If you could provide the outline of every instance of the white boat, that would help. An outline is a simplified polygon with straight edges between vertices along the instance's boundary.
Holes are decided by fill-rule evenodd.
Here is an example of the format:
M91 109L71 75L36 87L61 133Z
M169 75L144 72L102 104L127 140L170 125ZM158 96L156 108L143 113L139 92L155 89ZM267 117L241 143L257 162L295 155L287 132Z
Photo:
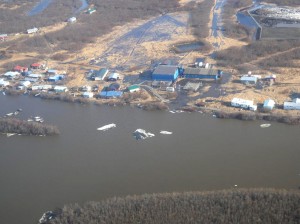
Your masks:
M173 132L165 131L161 130L160 133L160 134L171 135L172 133Z
M29 122L30 122L34 121L31 119L26 120Z
M11 116L15 113L9 113L7 114L5 115L7 116Z
M112 123L111 124L105 125L101 127L97 128L97 130L104 131L105 131L112 128L116 127L116 124Z
M271 126L271 124L261 124L260 127L262 128L266 128Z
M7 135L6 133L7 137L10 137L17 134L15 133L7 133Z

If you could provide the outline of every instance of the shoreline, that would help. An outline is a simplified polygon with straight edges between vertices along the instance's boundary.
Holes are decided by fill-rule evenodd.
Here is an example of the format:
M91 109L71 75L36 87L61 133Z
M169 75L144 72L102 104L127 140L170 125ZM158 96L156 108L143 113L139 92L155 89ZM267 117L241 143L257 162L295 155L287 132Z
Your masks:
M105 102L94 99L88 99L80 97L74 97L69 94L58 94L54 95L46 94L41 93L40 95L36 96L33 94L28 94L29 97L37 97L43 100L53 100L70 103L89 104L98 106L102 106L119 107L128 106L147 111L167 111L176 113L176 111L185 112L201 112L205 114L211 114L217 118L222 119L233 119L245 121L265 121L282 123L290 125L300 125L300 116L286 115L274 112L275 113L244 111L228 111L222 108L218 108L202 106L198 105L188 105L170 109L170 105L172 104L172 100L170 103L165 103L157 101L143 102L144 101L136 102L123 102L119 100L110 100ZM18 96L23 94L19 92Z

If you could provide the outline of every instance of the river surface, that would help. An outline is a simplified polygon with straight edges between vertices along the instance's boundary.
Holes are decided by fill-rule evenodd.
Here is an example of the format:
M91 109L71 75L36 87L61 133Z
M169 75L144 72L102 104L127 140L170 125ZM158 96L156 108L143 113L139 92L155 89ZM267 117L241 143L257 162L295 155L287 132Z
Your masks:
M236 186L241 188L262 187L297 189L300 185L300 140L299 135L300 127L274 123L268 128L260 128L261 122L250 122L234 120L223 120L198 113L188 113L150 112L128 107L113 107L64 103L55 101L44 101L38 98L4 96L0 94L0 116L20 108L24 109L19 118L27 118L31 116L41 116L49 123L57 125L62 135L55 137L11 136L0 135L0 211L1 223L18 224L34 224L45 211L60 207L67 203L82 202L93 200L98 201L114 196L159 192L227 189ZM142 128L155 134L155 137L137 141L131 134L138 128ZM96 128L110 123L114 123L118 126L103 133ZM159 130L171 131L174 135L160 135Z

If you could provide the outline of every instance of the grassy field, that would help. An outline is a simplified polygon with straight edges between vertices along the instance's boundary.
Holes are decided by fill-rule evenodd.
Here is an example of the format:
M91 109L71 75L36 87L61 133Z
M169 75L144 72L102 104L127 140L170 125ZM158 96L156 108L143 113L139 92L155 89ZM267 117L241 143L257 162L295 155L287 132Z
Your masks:
M236 189L227 191L205 192L173 193L158 194L137 196L130 196L123 198L113 198L106 201L98 202L89 202L81 206L77 204L69 205L63 207L62 212L56 219L48 222L54 224L64 224L71 223L75 224L90 223L104 223L125 224L133 223L154 224L195 223L224 223L228 224L235 223L262 223L266 224L283 223L300 223L300 212L299 208L300 200L300 193L296 192L281 190L262 189L250 190L240 190Z

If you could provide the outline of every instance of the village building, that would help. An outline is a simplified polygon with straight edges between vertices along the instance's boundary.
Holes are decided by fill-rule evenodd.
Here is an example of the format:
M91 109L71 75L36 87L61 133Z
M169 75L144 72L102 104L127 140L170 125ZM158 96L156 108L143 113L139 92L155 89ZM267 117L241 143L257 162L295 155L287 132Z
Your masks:
M17 72L10 71L8 72L7 72L3 75L8 79L12 79L10 80L15 79L19 78L20 74L21 73Z
M122 96L123 94L123 92L121 91L101 91L98 95L98 97L103 98L118 98Z
M108 78L107 80L110 81L116 81L120 79L120 74L118 73L111 73Z
M14 67L13 70L14 71L21 73L22 72L27 72L28 70L28 68L27 67L23 67L18 65Z
M275 105L275 101L271 99L266 99L268 100L265 100L263 105L263 109L268 110L272 110L273 109Z
M177 79L179 75L179 71L178 66L172 65L158 65L154 70L152 74L152 79L158 81L169 81L173 82Z
M132 85L127 88L130 93L136 92L140 91L140 86L138 85Z
M91 92L85 92L81 95L85 98L93 98L94 94Z
M65 77L62 75L56 75L48 77L48 81L53 82L57 82L63 79Z
M55 86L54 89L55 92L58 93L67 92L68 90L69 89L65 86Z
M5 79L0 79L0 87L5 87L10 85L10 83L9 82L4 80Z
M195 68L187 67L183 69L182 77L183 76L184 78L195 79L210 79L217 80L222 78L223 73L221 70L202 68Z
M33 91L40 90L49 90L53 88L53 86L51 85L34 85L36 86L32 86L31 88Z
M254 102L250 100L248 100L237 98L233 98L231 102L231 106L236 107L242 108L244 109L248 109L254 111L258 110L257 109L257 105L254 105Z
M92 87L87 85L88 86L83 86L81 89L81 91L86 92L90 92L92 89Z
M90 8L87 10L87 14L91 14L97 11L96 10L95 8Z
M44 67L44 65L39 63L34 63L30 65L30 68L33 69L43 69Z
M95 81L101 81L105 79L109 71L109 70L105 68L101 68L101 69L97 71L93 71L92 76L91 74L91 79Z
M57 75L58 73L58 71L53 69L49 69L48 71L47 69L47 74L50 75Z
M76 17L72 17L68 19L69 24L70 23L72 23L76 22L77 18L76 20Z
M38 28L35 27L31 29L27 29L27 34L32 34L38 32Z
M256 84L258 80L259 79L255 76L251 76L245 75L240 78L240 82L246 85L251 84Z

